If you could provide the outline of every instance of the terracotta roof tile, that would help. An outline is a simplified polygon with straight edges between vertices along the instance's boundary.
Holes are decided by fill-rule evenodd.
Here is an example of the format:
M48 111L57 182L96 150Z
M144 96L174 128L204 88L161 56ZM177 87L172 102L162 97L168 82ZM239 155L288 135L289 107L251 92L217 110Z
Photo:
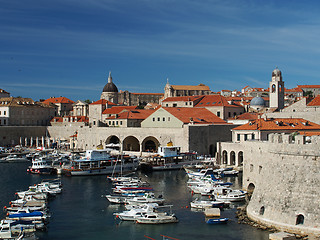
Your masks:
M52 103L73 103L75 102L65 97L58 97L56 98L50 98L43 101L43 103L47 103L45 104Z
M306 105L308 106L320 106L320 95L317 96L311 101Z
M192 120L194 124L227 124L226 121L225 121L221 119L211 112L205 108L182 108L170 107L172 108L167 107L163 107L163 109L167 111L174 116L180 120L185 124L189 124L192 118Z
M238 105L230 104L229 103L227 100L227 98L221 95L205 95L201 100L201 101L197 103L195 107L207 107L216 106L233 107L239 107Z
M284 118L268 119L266 120L262 118L259 119L251 121L248 123L238 127L237 127L232 130L276 130L288 130L297 131L316 130L320 130L320 125L317 124L303 119L301 118Z
M112 105L117 105L114 103L104 99L101 99L95 102L93 102L89 105L107 105L105 104Z
M242 114L234 117L229 119L242 120L254 120L258 119L259 115L263 115L260 113L250 112L246 112Z
M134 119L143 120L145 119L155 111L155 110L152 109L152 110L137 109L135 110L124 111L118 114L117 116L113 116L106 118L106 120L113 119Z
M320 88L320 85L296 85L300 88Z
M137 106L113 106L113 107L105 109L102 114L118 114L123 111L126 110L130 110L137 109Z

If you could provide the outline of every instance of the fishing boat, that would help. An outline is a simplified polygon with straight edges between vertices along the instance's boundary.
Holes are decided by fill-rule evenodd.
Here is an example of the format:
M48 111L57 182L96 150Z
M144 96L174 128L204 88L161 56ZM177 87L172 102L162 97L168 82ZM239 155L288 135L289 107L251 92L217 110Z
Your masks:
M158 151L157 154L146 157L140 164L141 170L146 171L152 171L173 170L177 170L181 169L185 165L195 164L201 161L197 159L197 153L195 152L190 152L182 153L181 151L181 147L179 146L173 146L172 142L168 142L167 146L162 146L158 147Z
M74 176L97 175L102 175L118 173L123 172L131 172L136 171L139 165L139 159L136 157L128 157L115 158L110 155L110 150L87 150L84 157L72 160L70 166L62 166L62 172L69 175Z
M1 220L0 225L0 239L37 239L34 233L36 231L35 226L32 222L19 221L9 220Z

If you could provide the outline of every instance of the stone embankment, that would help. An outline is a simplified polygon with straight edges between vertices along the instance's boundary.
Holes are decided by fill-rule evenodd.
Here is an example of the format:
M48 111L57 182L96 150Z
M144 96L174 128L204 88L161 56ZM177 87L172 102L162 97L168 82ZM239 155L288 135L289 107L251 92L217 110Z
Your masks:
M251 198L250 194L248 194L246 200L246 204L243 206L237 208L236 214L236 218L238 218L238 223L241 224L246 224L254 227L258 229L264 230L272 232L277 232L278 230L274 228L271 228L255 222L249 219L247 215L246 209L249 202L250 197ZM302 239L304 240L311 239L309 236L303 236L295 234L296 239ZM311 238L313 239L315 238Z

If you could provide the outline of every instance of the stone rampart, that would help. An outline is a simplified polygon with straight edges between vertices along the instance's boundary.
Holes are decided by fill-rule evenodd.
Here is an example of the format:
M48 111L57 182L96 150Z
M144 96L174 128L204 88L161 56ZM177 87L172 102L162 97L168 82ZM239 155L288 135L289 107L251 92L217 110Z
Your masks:
M249 191L253 191L251 199L247 208L248 217L259 223L285 231L304 235L313 234L320 235L320 141L320 137L313 137L307 142L304 136L296 136L294 140L291 135L277 134L270 134L268 142L246 142L242 143L244 155L243 180L243 187Z
M21 140L23 146L24 144L25 146L25 138L28 138L29 141L31 137L35 139L38 137L38 138L45 137L46 135L46 131L47 127L45 126L27 126L29 127L23 126L1 126L0 129L0 146L4 146L11 145L9 146L19 145ZM30 142L27 144L30 145Z

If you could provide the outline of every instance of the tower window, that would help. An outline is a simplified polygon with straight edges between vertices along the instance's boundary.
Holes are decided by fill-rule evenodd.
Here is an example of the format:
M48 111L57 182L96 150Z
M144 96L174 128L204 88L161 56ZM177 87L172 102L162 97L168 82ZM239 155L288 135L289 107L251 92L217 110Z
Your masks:
M272 86L272 92L273 94L276 90L276 85L274 83Z

